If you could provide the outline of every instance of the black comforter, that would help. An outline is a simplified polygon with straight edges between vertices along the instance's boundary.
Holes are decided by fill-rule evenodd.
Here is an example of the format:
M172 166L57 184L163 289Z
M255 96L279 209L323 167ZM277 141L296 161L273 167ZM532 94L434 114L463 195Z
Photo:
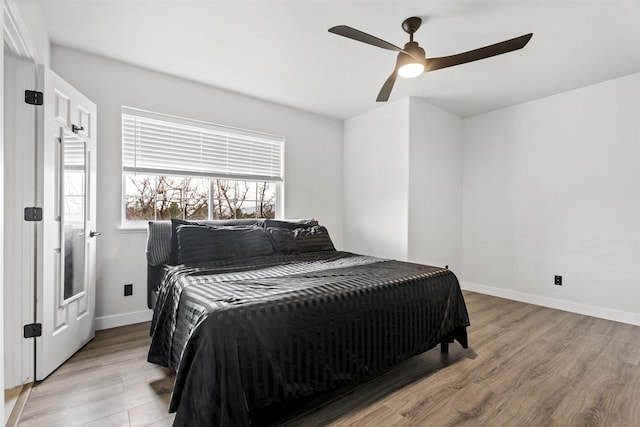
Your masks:
M293 399L358 381L453 338L466 347L466 327L470 323L456 276L446 269L330 251L287 256L270 256L194 267L176 266L169 271L162 284L151 327L152 339L148 360L177 370L170 411L177 411L174 426L225 426L250 424L250 411L274 403Z

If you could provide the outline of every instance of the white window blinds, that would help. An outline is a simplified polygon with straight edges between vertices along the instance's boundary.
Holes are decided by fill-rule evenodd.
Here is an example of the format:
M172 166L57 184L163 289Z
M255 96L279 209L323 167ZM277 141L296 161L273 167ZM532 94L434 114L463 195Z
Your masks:
M195 176L224 177L276 181L282 181L282 167L284 138L276 136L222 126L145 111L123 106L122 113L123 169L126 172Z

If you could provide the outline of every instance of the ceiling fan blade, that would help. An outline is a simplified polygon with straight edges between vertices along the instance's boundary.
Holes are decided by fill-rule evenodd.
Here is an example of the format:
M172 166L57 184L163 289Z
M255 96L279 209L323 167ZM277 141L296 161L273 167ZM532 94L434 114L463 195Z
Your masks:
M403 52L403 49L390 43L354 28L344 25L340 25L330 28L328 31L332 33L358 41L388 50Z
M397 78L397 67L387 79L383 85L376 99L376 102L386 102L389 98L394 85Z
M531 33L525 35L470 51L450 56L434 58L427 58L425 61L425 72L444 68L462 64L479 60L502 54L521 49L529 42L533 34Z

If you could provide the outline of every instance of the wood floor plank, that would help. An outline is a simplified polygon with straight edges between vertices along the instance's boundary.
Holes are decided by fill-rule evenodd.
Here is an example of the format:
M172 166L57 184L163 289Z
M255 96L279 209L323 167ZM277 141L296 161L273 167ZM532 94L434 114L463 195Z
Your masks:
M44 416L53 412L57 412L101 400L110 396L124 392L124 387L120 378L112 377L109 381L101 382L88 387L83 387L76 389L64 391L65 399L61 400L58 393L48 393L33 397L29 402L28 408L23 413L22 420L26 420ZM55 406L55 410L50 409Z
M133 427L141 427L158 422L166 422L168 418L172 419L176 416L168 414L169 395L167 394L165 399L153 401L143 405L137 406L128 410L130 426Z
M88 423L82 424L82 427L130 427L128 412L126 411L122 411L115 414L102 418L96 420Z
M360 412L354 412L351 417L349 416L344 417L334 424L336 426L364 426L362 425L393 427L401 427L407 425L407 420L399 414L385 405L381 404L379 405L373 405Z
M101 399L59 410L59 407L52 407L46 414L30 417L25 413L21 419L21 425L28 426L66 426L70 427L84 424L115 414L123 410L127 410L158 400L166 400L170 397L167 395L159 395L150 386L143 386L117 393Z
M173 421L175 417L174 416L170 416L163 419L146 425L146 427L171 427L173 423Z
M361 385L350 387L312 402L309 406L282 413L271 424L294 426L493 426L639 426L640 414L640 327L618 323L465 291L472 326L468 329L470 349L462 349L458 344L450 345L450 353L444 355L435 349L408 360ZM34 386L20 419L20 426L81 426L170 426L175 418L167 410L175 375L170 370L145 362L149 345L148 322L99 332L97 337L45 380Z

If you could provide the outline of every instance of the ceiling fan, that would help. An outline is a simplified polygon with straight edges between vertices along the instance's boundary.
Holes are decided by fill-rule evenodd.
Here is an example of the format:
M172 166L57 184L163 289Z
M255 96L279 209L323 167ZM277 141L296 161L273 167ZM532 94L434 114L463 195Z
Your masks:
M405 44L403 49L383 40L346 25L340 25L332 27L328 31L335 34L385 49L399 52L397 58L396 67L383 85L377 97L376 102L384 102L388 100L395 82L398 75L407 78L415 77L426 72L479 60L506 53L523 48L532 37L532 33L455 55L432 58L425 58L425 51L418 43L413 41L413 35L421 27L422 19L418 17L410 17L403 21L402 26L403 30L409 34L410 40Z

